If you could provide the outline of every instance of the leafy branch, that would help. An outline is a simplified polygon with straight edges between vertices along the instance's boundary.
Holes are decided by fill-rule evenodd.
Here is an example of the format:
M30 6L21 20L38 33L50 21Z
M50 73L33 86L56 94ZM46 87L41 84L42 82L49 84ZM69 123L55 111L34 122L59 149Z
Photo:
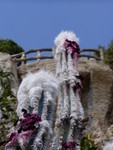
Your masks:
M85 135L82 137L81 144L81 150L98 150L98 148L96 144L95 146L94 140L92 138L92 134L88 134L90 135Z

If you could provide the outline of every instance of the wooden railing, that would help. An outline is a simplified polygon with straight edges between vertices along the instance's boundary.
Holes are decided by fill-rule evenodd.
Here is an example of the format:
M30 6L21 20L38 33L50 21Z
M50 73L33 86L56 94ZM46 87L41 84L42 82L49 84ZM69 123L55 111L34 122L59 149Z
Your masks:
M55 49L54 47L52 48L48 48L38 49L34 50L32 49L28 51L13 55L11 55L11 59L17 63L21 63L21 65L26 64L28 60L29 61L36 60L38 62L40 62L40 60L47 59L53 59L53 58L55 54ZM81 49L80 52L80 57L94 58L95 59L101 61L103 61L103 50L101 49L91 49L85 48L87 49ZM27 54L34 54L32 53L36 53L36 57L27 57ZM47 56L43 56L42 53L43 52L47 52L45 53L49 52L51 55L50 57L47 53ZM89 52L91 53L93 54L89 54Z
M11 55L11 59L17 63L19 63L20 61L21 65L28 63L26 62L29 61L35 60L39 62L41 61L39 60L46 59L53 59L53 53L52 55L53 48L44 48L42 49L36 49L34 50L32 49L28 51L17 54ZM43 52L49 52L50 54L52 56L48 56L49 55L48 53L47 56L43 56L42 55L41 53ZM34 54L32 53L36 53L36 57L30 57L32 56L28 57L26 56L29 54Z
M94 58L95 59L101 61L103 61L104 58L103 51L102 49L91 49L87 48L85 49L86 48L80 50L80 57ZM87 53L89 52L94 53L92 55ZM85 53L85 54L84 55L84 53Z

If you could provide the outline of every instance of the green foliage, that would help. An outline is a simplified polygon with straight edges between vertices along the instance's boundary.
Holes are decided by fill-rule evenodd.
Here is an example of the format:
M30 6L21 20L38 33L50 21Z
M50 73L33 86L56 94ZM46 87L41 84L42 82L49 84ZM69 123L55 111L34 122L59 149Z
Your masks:
M104 62L109 65L112 70L113 68L113 40L111 40L111 41L107 48L104 47L100 45L98 46L99 50L100 48L103 49L104 53Z
M16 54L22 52L24 52L23 48L21 47L16 43L12 40L8 39L0 39L0 52L3 52L11 54L9 55Z
M0 70L0 110L2 111L2 115L0 127L0 141L5 141L6 139L6 137L8 133L8 131L13 125L17 120L18 118L15 111L15 107L14 109L16 102L16 98L11 90L11 85L10 78L12 74L8 72L3 72L3 70Z
M93 139L92 138L92 134L88 135L84 135L81 141L81 150L98 150L98 148L94 143Z
M112 70L113 68L113 40L111 40L110 45L109 43L108 47L104 52L104 62L108 64L111 68Z

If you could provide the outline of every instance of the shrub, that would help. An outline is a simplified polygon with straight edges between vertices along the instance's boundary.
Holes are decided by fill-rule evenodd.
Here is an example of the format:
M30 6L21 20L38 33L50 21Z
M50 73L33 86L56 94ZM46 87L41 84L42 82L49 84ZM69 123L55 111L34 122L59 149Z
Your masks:
M109 44L107 49L105 50L104 51L104 62L110 66L112 70L113 68L113 40L111 40L110 44Z
M9 55L16 54L22 52L24 52L23 48L18 45L17 43L12 40L8 39L0 39L0 52L3 52L11 54Z
M95 146L93 139L92 138L92 134L88 134L90 135L84 135L81 141L81 150L98 150L98 148L96 144Z
M104 53L104 63L108 64L112 70L113 68L113 40L111 40L111 41L107 48L103 47L105 46L100 45L99 44L98 49L102 49ZM95 54L95 55L99 57L99 55Z

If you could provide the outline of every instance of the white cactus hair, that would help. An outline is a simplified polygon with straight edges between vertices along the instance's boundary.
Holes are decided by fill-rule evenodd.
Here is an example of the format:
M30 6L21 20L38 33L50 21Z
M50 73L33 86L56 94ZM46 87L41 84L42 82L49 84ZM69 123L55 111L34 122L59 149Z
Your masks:
M55 134L52 144L52 149L56 150L57 149L64 149L61 143L62 143L65 136L65 130L68 134L67 137L67 141L73 141L74 139L73 135L75 134L75 130L74 130L76 123L77 119L79 125L82 126L82 122L80 122L84 117L84 111L80 100L79 93L79 92L76 88L76 92L74 89L75 86L77 86L77 82L81 83L80 79L76 79L78 78L75 76L79 76L79 71L78 73L77 65L78 55L76 55L76 64L74 64L75 62L74 58L72 56L69 52L68 49L69 47L66 48L64 43L66 39L70 41L75 41L78 45L79 43L79 38L77 38L76 34L70 31L62 31L55 39L54 41L56 45L56 53L55 57L56 61L56 72L57 76L61 83L60 90L59 88L58 105L57 110L56 114L57 114L56 124L54 132ZM78 144L74 149L80 150L80 145ZM64 122L68 119L70 120L70 124L67 124L67 122ZM77 136L76 139L79 143L80 141L79 136Z
M104 145L103 150L113 150L113 141L109 141L111 142L108 142Z
M35 73L31 73L27 74L27 75L23 80L19 88L19 90L17 94L18 103L17 112L18 115L20 119L21 118L23 113L21 111L24 107L27 111L30 103L31 105L32 107L32 101L31 97L33 98L38 97L40 99L41 94L40 93L42 90L43 88L46 92L46 90L53 95L53 100L54 102L57 95L58 89L58 81L56 77L55 79L55 75L52 72L43 70L41 70Z
M72 41L76 41L79 45L79 39L74 32L70 31L61 31L55 39L54 42L57 46L62 46L65 40L67 39Z

